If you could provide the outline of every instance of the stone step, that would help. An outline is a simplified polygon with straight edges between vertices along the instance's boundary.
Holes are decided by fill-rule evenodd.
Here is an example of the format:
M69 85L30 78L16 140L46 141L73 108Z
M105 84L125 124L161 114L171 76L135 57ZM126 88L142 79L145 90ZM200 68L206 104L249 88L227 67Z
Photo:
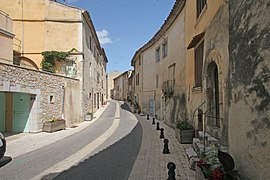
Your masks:
M193 141L192 146L194 150L196 147L196 143L200 143L198 142L202 143L202 141L198 138L193 138Z
M200 138L203 142L204 136L205 134L206 139L206 143L207 145L214 144L218 144L219 142L219 140L213 137L209 134L205 132L205 133L202 131L200 131L198 132L199 136L199 140Z
M186 148L186 153L188 157L189 160L191 157L197 157L197 153L195 152L193 148L188 148L187 150Z
M189 164L189 168L191 169L195 169L196 163L197 161L198 163L199 159L197 156L197 153L195 152L193 148L188 148L187 150L186 148L186 153L188 157Z

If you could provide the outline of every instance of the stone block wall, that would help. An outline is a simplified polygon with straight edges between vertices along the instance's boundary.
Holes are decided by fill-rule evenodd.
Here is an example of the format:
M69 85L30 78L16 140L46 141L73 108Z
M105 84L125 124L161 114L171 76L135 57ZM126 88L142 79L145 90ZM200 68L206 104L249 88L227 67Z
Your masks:
M30 132L38 132L42 130L42 123L45 121L55 117L61 117L63 114L68 126L77 122L81 122L82 117L81 114L80 91L80 84L79 80L62 76L24 68L16 66L0 63L0 92L11 92L26 93L31 95L33 102L32 106L30 110L29 120L30 126ZM74 92L71 94L68 92Z

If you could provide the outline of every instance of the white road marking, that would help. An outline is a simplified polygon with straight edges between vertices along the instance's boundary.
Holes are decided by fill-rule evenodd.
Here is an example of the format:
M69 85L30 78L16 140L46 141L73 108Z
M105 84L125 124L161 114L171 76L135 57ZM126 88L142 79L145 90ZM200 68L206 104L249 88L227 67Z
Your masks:
M61 161L49 168L44 171L31 179L32 180L38 180L45 176L49 174L58 173L60 173L66 170L75 165L79 164L80 161L85 158L92 152L108 139L116 130L118 128L120 121L120 107L119 103L116 103L116 107L115 118L113 122L113 123L109 129L95 140L82 149Z

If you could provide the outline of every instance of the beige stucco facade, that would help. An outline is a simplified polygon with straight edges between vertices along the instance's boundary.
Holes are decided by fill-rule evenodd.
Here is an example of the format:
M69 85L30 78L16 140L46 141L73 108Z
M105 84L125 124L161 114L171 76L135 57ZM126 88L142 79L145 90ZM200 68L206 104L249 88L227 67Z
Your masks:
M221 1L207 1L207 3L200 14L197 18L196 9L196 1L186 1L186 2L185 39L187 49L186 52L186 69L190 70L186 72L186 82L188 88L186 92L187 96L187 109L188 119L192 120L194 125L198 130L202 130L206 127L208 131L216 131L211 133L211 134L219 139L225 136L220 131L224 122L220 122L221 126L219 127L215 127L209 122L215 119L214 115L210 118L204 118L209 121L199 122L198 111L200 110L204 113L211 111L211 107L214 107L210 103L209 95L207 91L207 87L208 85L208 90L212 92L209 82L208 65L213 61L217 66L218 71L219 101L219 110L220 114L218 118L224 119L224 109L222 108L224 104L224 82L226 79L228 66L226 66L228 61L228 11L225 6L222 14L218 16L217 12L220 8L222 4L226 5L226 3ZM202 72L201 77L202 84L198 86L195 85L195 48L202 42L203 44L203 60L201 68ZM204 35L198 41L195 37L203 33ZM193 41L197 43L193 45L190 49L189 46ZM212 20L216 18L215 22Z
M15 35L13 33L13 22L11 18L4 12L0 11L0 44L1 48L0 55L0 61L8 63L9 61L13 59L13 39Z
M149 114L165 121L168 125L173 126L176 122L186 118L185 112L182 107L186 107L179 102L181 101L185 101L185 59L185 44L184 46L185 38L184 19L185 15L183 10L184 6L184 2L180 1L177 1L166 22L150 41L140 49L137 51L132 60L132 65L134 66L135 100L139 105L143 113ZM173 93L171 94L167 96L168 93Z
M41 52L53 50L66 52L74 48L81 52L82 50L82 25L82 12L79 8L71 7L49 0L39 0L35 1L27 0L13 0L9 1L0 1L1 9L8 13L14 22L13 31L20 44L19 52L22 64L26 64L34 68L39 67L42 60Z

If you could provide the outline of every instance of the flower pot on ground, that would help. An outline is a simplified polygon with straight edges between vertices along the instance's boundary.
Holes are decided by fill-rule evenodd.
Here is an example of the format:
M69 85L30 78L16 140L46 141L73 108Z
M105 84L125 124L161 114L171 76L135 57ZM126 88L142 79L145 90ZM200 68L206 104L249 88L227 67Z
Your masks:
M49 121L44 122L43 125L43 131L46 132L54 132L56 131L65 129L65 120L64 120L60 118L54 118Z
M91 121L92 119L92 114L93 113L89 112L85 115L85 121Z
M193 142L194 134L194 129L192 125L187 121L182 121L178 123L177 124L177 125L175 129L175 133L176 137L182 145L183 144L189 144Z

